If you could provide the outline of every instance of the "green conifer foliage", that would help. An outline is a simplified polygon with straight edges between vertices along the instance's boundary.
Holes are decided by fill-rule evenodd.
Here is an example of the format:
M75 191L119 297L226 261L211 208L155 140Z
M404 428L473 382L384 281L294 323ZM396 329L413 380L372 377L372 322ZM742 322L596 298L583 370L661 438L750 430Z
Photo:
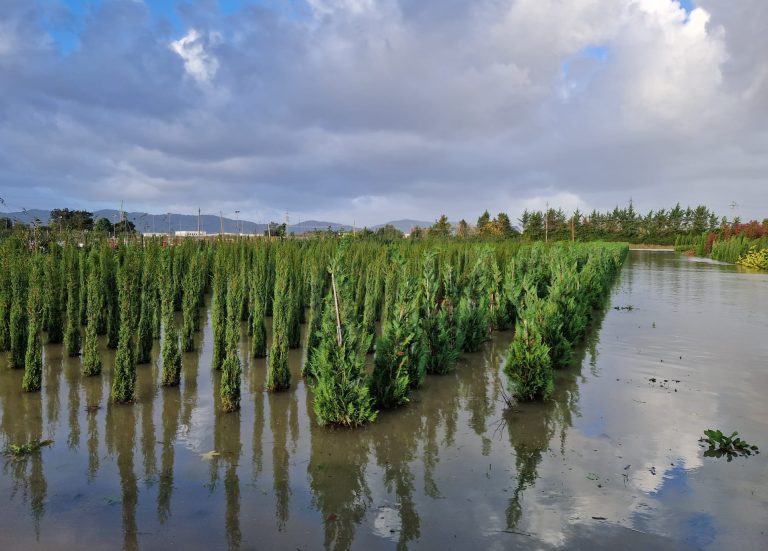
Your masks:
M267 348L267 334L265 320L266 301L265 292L264 269L262 267L253 269L251 280L252 294L250 322L251 326L251 355L255 358L262 358L266 356Z
M100 275L93 270L89 272L87 287L88 296L87 301L87 319L83 352L82 367L82 371L85 376L94 376L100 374L102 369L102 363L99 350L98 335L98 331L99 315L102 308L103 298L100 292Z
M378 315L379 304L381 299L379 273L378 266L374 266L374 269L369 270L366 278L366 282L364 290L364 304L362 320L362 325L363 329L371 338L371 349L369 352L373 349L373 343L375 336L376 327L375 326Z
M78 299L77 303L78 309L78 323L81 327L86 324L87 314L87 272L88 266L86 261L87 257L83 252L77 250L77 255L78 259L77 263L78 267Z
M389 321L386 322L380 339L376 347L375 364L370 383L370 393L379 408L391 408L400 406L408 402L411 379L422 380L426 371L427 353L425 338L418 317L418 301L415 282L404 279L398 298Z
M174 292L172 282L172 275L173 265L170 251L164 255L162 268L161 285L161 307L163 323L162 363L161 380L162 386L178 386L180 382L180 376L182 365L182 361L177 332L174 321Z
M444 294L440 297L441 283L437 269L437 254L431 251L424 254L423 266L421 278L420 309L421 322L423 327L429 352L428 357L427 372L433 374L447 374L454 368L460 354L462 343L461 328L453 301L456 293L452 270L446 265L443 286ZM411 379L411 387L415 388L421 385L423 379L415 380Z
M288 310L288 318L287 322L288 332L288 343L290 349L295 349L300 347L301 343L301 334L300 321L301 317L300 290L295 275L290 280L286 304L285 306Z
M236 411L240 408L241 392L241 374L242 370L238 352L240 337L240 324L242 317L242 292L241 281L238 275L230 279L227 296L227 321L225 358L223 363L220 390L222 409L226 412Z
M12 299L11 286L11 264L15 256L9 249L8 242L6 242L4 247L0 243L0 352L5 352L9 350L10 344L9 318Z
M22 257L16 256L12 264L11 271L11 304L9 316L9 333L10 337L9 356L9 366L14 369L20 369L24 367L27 344L27 332L28 328L27 311L27 266Z
M60 250L57 246L48 256L46 260L45 273L45 307L47 311L45 318L45 326L47 330L47 339L48 343L61 343L63 339L64 319L62 312L62 268Z
M151 289L145 284L140 294L140 312L136 337L136 364L145 364L151 362L151 353L153 341L152 330L152 315L150 303L151 299L150 295Z
M184 277L183 282L182 314L183 322L182 328L181 347L184 352L191 352L194 348L195 318L198 317L198 291L196 281L196 272L191 268ZM192 267L195 267L193 262Z
M267 391L279 391L289 388L291 383L291 375L288 362L289 336L289 326L291 314L291 300L287 258L284 254L278 261L275 278L273 306L273 325L272 342L268 359Z
M320 337L320 329L322 321L323 300L323 296L325 288L325 270L318 262L311 267L310 280L309 303L309 314L307 326L307 360L302 369L302 375L305 376L310 373L311 357L319 343Z
M492 293L492 276L490 265L492 258L489 250L485 247L481 252L470 275L469 280L459 303L457 315L463 336L463 352L475 352L480 349L481 344L490 338L491 316L491 307L489 303Z
M81 340L79 302L79 257L77 251L71 249L65 252L65 265L67 286L66 289L66 315L64 333L64 346L66 353L69 357L75 357L80 354Z
M545 344L535 322L526 316L518 324L508 354L505 367L505 372L508 376L510 391L515 398L520 401L528 401L546 399L551 395L554 389L554 376L550 359L549 347ZM537 306L529 305L528 308L537 308Z
M140 259L135 252L131 251L126 254L118 277L120 317L118 345L115 358L111 395L112 400L119 403L132 402L135 398L136 367L134 334L137 324L135 303L139 301L140 287L139 283L141 270Z
M43 306L42 301L42 293L43 275L42 258L37 255L31 260L32 270L28 295L28 306L27 315L28 319L27 342L25 357L25 369L21 388L26 392L33 392L41 390L42 376L42 343L41 339Z
M106 312L105 328L107 337L107 346L111 349L116 349L118 345L121 313L120 311L117 272L119 264L117 259L112 251L108 248L102 249L102 256L101 261L103 282L101 287L105 290Z
M370 345L370 336L366 335L357 318L357 305L354 300L352 284L344 270L344 256L339 254L330 265L331 288L325 300L320 343L314 354L311 368L314 378L310 384L314 394L314 412L321 425L357 426L375 420L377 413L374 409L365 374L365 353Z
M224 260L217 257L213 283L212 312L213 348L212 357L212 368L215 370L220 370L224 359L226 347L226 277L224 272L224 268L221 264Z

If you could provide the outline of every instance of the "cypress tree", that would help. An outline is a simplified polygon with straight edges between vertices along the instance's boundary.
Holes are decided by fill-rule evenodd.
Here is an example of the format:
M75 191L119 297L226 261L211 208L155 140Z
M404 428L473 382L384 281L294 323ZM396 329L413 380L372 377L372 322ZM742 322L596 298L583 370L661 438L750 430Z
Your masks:
M161 298L163 325L162 363L161 384L165 386L178 386L180 382L180 377L182 362L177 333L174 321L174 294L172 282L172 258L169 251L164 258L162 275Z
M375 334L375 325L378 312L378 303L380 299L379 288L379 283L377 266L373 266L368 272L366 278L366 283L364 289L364 303L362 321L363 330L370 336L371 346L368 352L372 351Z
M9 350L10 346L9 317L12 299L11 293L10 270L9 262L12 257L8 252L2 250L3 253L0 257L0 352L5 352Z
M307 358L306 362L302 367L302 375L305 376L310 373L311 357L319 343L320 338L319 334L322 321L323 295L325 284L324 269L318 264L311 267L310 281L309 314L307 328Z
M381 321L384 325L393 311L398 293L398 276L403 270L404 262L399 258L394 260L386 271L384 287L384 295L381 313Z
M490 311L489 298L491 294L491 275L489 265L491 254L488 248L482 250L473 268L467 285L458 306L457 318L463 338L463 352L475 352L480 349L481 344L490 338Z
M212 310L213 352L212 350L212 368L215 370L220 370L224 359L226 347L226 281L221 264L221 259L217 259L214 276L213 285Z
M314 394L314 410L320 425L356 426L375 420L377 413L374 409L365 374L365 354L370 345L370 336L366 335L357 319L357 308L351 284L342 266L344 259L339 252L330 267L331 287L325 301L320 343L313 356L311 369L314 377L310 384Z
M182 330L181 347L184 352L190 352L194 350L195 317L198 315L197 308L198 301L196 284L195 282L196 274L194 270L196 267L194 261L183 280L182 316L183 320Z
M11 298L11 304L9 316L10 351L9 358L9 366L14 369L24 368L27 343L27 331L28 327L27 312L27 282L26 267L20 256L16 256L13 261L12 267Z
M262 358L266 356L267 348L267 335L265 321L265 312L266 306L264 284L265 282L261 279L259 271L254 270L252 277L252 293L251 334L252 338L251 343L251 355L255 358Z
M291 313L291 305L290 286L287 260L285 256L279 259L276 271L273 304L273 325L272 342L268 359L267 391L278 391L290 388L291 380L291 375L288 362L289 339L289 328Z
M301 303L300 284L297 274L296 266L291 265L290 271L287 271L289 284L288 289L288 300L285 302L288 309L288 318L287 322L288 330L288 340L289 348L294 349L299 348L301 344L301 313L302 307Z
M45 301L45 307L47 310L46 320L47 338L48 343L61 343L63 339L64 320L62 313L62 268L59 247L55 247L48 256L45 269L46 292Z
M228 286L227 301L226 353L222 368L222 375L220 389L222 408L225 412L232 412L240 408L241 390L241 365L238 353L238 348L240 337L240 321L242 317L242 294L239 276L235 276L230 281Z
M78 325L82 326L86 324L87 314L87 264L82 252L76 251L77 258L78 272Z
M147 285L146 279L142 291L139 293L141 302L140 307L140 311L136 337L136 364L145 364L151 362L151 353L153 341L152 332L152 314L150 304L150 290Z
M79 294L78 285L79 273L77 251L70 251L65 262L65 267L67 274L66 305L66 316L64 334L64 346L66 353L69 357L77 357L80 353L81 341L79 303Z
M138 297L139 291L137 282L141 271L138 260L129 250L125 258L118 278L119 287L120 325L118 343L115 359L114 372L111 391L111 399L116 402L130 402L135 399L136 361L134 354L135 346L133 335L137 323L134 304Z
M119 300L119 294L117 276L117 272L119 268L119 259L115 257L110 249L104 248L102 251L102 263L103 279L102 288L105 292L106 306L106 322L105 326L107 338L107 346L111 349L116 349L118 345L121 314Z
M393 408L407 403L411 386L410 379L422 380L426 370L427 354L423 331L418 321L418 300L415 294L415 286L410 280L404 280L399 296L389 320L385 324L381 337L376 347L375 364L370 383L370 392L377 406L383 408Z
M548 398L554 390L554 376L551 365L549 348L543 341L541 333L533 320L529 319L527 312L517 325L514 337L508 352L505 368L505 372L508 376L510 392L517 400L528 401Z
M463 340L460 326L453 301L456 295L455 284L450 266L446 264L442 286L444 296L440 297L441 283L437 271L435 252L427 252L424 256L423 267L421 279L421 303L420 314L428 349L427 372L433 374L445 374L450 372L454 367L459 357ZM411 380L412 388L419 387L424 379Z
M43 271L40 258L37 254L32 261L32 272L28 297L28 309L27 314L28 318L27 343L25 358L25 369L21 388L26 392L33 392L41 390L42 372L42 353L41 334L42 326L41 319L43 307L42 302L42 295Z
M94 376L100 374L102 369L102 363L99 350L98 337L98 330L99 314L102 308L103 298L99 291L100 275L92 270L89 274L87 286L88 295L87 302L87 319L83 351L82 370L83 375L88 376Z

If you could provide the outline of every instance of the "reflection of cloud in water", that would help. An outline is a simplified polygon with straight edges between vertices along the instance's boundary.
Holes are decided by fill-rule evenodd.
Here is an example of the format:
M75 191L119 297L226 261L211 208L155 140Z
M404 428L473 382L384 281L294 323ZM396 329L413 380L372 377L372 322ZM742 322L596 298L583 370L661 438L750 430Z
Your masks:
M206 406L195 408L192 413L189 429L180 440L186 448L196 453L209 450L203 450L205 441L210 439L214 418L213 405L206 405Z
M398 533L401 529L400 513L395 509L386 506L382 506L377 510L373 525L373 532L380 537L394 541L398 541Z

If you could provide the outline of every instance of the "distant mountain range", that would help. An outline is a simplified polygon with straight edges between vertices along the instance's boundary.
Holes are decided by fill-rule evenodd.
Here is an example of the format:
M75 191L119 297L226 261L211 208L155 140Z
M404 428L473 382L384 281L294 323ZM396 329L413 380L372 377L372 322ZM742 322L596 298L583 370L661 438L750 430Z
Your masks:
M196 231L198 227L198 215L176 214L152 214L140 212L125 212L123 216L135 224L137 230L143 233L157 232L162 233L181 231ZM221 232L232 233L242 232L247 234L262 233L267 229L267 225L245 220L239 220L211 215L200 215L200 229L210 234ZM288 226L288 232L298 234L316 230L351 231L353 226L328 221L308 220ZM48 225L50 218L50 210L33 209L20 212L0 213L0 217L7 217L26 224L39 220L42 225ZM374 230L389 224L406 233L416 226L424 228L430 226L432 222L409 219L401 219L369 227ZM100 218L106 218L113 223L119 221L120 214L118 210L104 209L93 212L94 222Z

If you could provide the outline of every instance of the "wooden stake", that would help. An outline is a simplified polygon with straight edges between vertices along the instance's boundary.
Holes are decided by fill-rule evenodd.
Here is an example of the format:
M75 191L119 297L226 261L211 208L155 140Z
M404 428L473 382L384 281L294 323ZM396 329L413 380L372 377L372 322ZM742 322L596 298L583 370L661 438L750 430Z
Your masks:
M342 337L340 314L338 296L335 279L335 273L331 271L332 281L332 286L334 297L335 310L336 314L337 328L337 343L340 348L343 344Z

